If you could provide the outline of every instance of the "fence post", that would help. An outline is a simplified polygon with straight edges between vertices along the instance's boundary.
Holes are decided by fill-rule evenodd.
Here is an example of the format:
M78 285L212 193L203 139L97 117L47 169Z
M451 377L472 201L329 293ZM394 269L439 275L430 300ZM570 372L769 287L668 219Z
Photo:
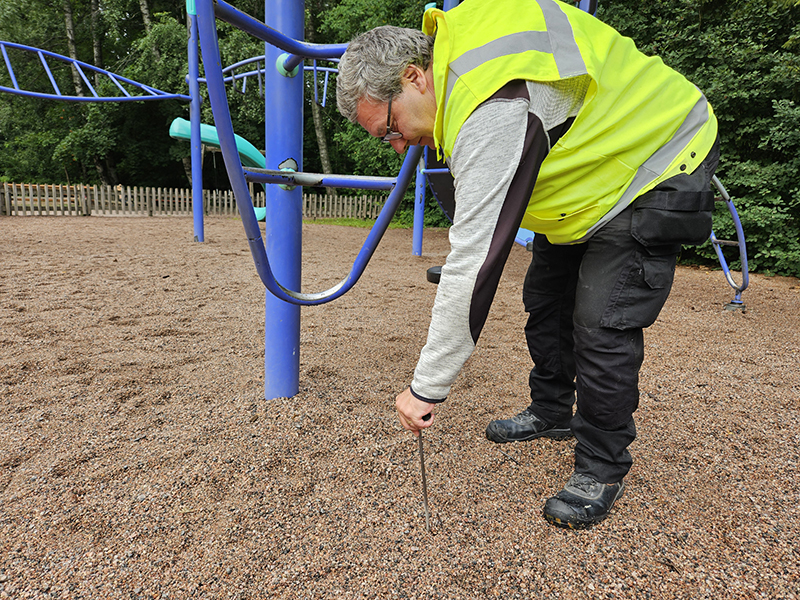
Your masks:
M24 190L20 187L20 192L19 197L17 191L17 184L12 184L14 197L14 202L17 207L17 211L20 211L19 207L20 205L19 200L21 196L22 215L27 217L27 213L26 209L25 204Z

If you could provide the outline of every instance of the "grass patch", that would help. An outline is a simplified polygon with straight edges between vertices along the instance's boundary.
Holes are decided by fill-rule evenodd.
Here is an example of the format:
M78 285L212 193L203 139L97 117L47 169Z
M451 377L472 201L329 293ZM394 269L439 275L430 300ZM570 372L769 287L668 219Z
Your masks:
M375 223L375 219L341 218L318 218L314 219L303 219L303 224L320 224L365 228L371 228ZM409 228L412 226L404 223L392 221L389 225L389 229Z

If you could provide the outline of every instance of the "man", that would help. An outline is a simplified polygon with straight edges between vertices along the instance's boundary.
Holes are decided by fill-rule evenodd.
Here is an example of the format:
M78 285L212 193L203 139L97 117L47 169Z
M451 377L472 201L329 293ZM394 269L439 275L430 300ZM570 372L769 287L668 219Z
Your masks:
M471 354L486 319L503 268L519 225L535 232L532 262L523 286L523 302L529 316L525 331L534 366L530 374L531 405L517 416L488 424L486 438L499 443L546 438L575 438L575 470L563 489L545 503L543 514L550 524L579 529L603 520L624 490L624 478L633 463L628 448L635 437L633 414L638 405L638 374L643 358L643 329L655 321L670 291L680 244L701 244L710 234L713 197L708 187L718 160L717 123L710 106L697 88L658 59L641 54L629 40L591 16L555 0L467 0L449 12L426 10L422 32L383 26L355 38L342 58L336 88L340 112L401 152L413 144L427 145L443 154L455 179L456 208L450 233L451 251L442 270L428 335L409 388L396 397L400 423L415 434L432 424L435 404L444 401L460 369Z

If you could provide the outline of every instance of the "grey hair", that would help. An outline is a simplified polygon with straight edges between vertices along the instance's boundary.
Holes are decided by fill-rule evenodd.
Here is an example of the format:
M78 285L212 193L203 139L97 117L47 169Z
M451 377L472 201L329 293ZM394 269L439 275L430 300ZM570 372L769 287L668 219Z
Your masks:
M402 77L408 65L415 64L426 70L432 61L434 38L414 29L391 26L381 26L361 34L351 41L339 64L337 80L337 103L340 113L352 122L356 122L358 103L363 99L378 102L387 102L402 91Z

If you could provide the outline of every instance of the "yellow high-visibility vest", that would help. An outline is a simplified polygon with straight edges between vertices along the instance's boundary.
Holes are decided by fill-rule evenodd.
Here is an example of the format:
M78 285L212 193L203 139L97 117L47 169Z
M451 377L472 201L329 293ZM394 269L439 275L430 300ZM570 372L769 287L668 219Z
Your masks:
M582 75L591 77L585 100L571 127L551 149L543 163L521 226L545 235L553 243L576 243L584 240L643 193L676 174L693 172L708 154L717 136L717 122L710 105L695 86L656 57L644 56L630 40L587 13L556 0L467 0L452 10L427 9L423 21L423 32L435 36L433 70L437 109L434 131L435 144L446 157L451 155L458 132L473 111L508 82L516 80L551 82Z

